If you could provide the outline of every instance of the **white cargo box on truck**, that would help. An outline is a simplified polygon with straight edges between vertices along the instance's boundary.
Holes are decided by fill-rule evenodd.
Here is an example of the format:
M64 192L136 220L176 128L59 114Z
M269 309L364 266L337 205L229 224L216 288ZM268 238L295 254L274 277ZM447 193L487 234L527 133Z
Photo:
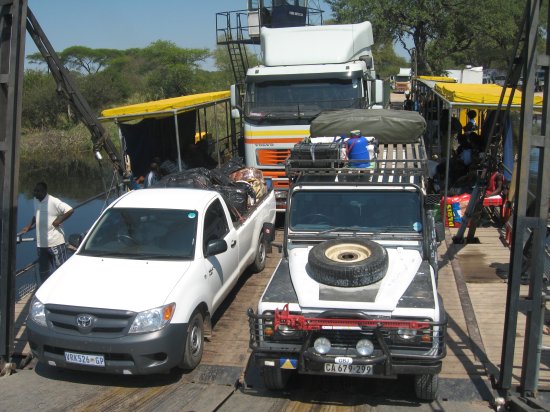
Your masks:
M343 63L355 60L364 55L372 56L371 49L373 44L372 25L367 21L358 24L315 26L270 29L262 27L261 38L262 53L265 66L278 66L312 64Z

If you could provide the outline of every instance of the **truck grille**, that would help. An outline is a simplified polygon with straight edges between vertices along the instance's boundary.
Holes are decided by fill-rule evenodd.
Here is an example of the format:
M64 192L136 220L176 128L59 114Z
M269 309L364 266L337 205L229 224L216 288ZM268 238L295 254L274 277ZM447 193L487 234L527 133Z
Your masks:
M49 328L59 333L76 336L84 335L88 336L108 338L114 338L121 337L126 335L132 323L136 313L127 311L56 305L46 305L46 318Z
M290 155L290 149L260 149L256 151L257 155L257 162L259 166L283 166L285 161Z

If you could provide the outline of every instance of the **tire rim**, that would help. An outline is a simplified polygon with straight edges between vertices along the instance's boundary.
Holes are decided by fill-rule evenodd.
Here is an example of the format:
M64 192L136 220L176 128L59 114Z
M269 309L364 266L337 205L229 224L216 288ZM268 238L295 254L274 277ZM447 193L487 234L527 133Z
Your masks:
M348 263L353 263L362 261L366 259L371 255L371 251L368 247L352 243L344 243L329 247L325 252L325 256L330 260L335 262Z
M202 334L199 326L195 320L194 326L190 332L190 343L191 351L192 355L196 355L200 350L202 343Z

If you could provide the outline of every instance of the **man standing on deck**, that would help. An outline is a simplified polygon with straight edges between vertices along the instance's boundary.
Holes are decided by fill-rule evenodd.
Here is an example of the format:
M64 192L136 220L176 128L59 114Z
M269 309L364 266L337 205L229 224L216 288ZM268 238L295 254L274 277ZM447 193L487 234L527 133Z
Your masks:
M67 260L67 252L64 233L60 225L74 213L72 207L53 196L47 194L47 185L43 182L38 182L34 189L34 201L35 213L30 223L22 229L21 233L26 233L35 225L40 279L42 283L59 267Z

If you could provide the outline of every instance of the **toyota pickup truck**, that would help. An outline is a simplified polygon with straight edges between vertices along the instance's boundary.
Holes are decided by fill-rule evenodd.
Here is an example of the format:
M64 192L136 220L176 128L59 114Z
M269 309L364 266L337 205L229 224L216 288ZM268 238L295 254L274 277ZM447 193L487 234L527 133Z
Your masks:
M118 199L104 211L83 239L75 254L38 289L31 303L27 323L28 340L33 354L38 360L57 367L118 374L148 374L162 372L178 367L189 370L195 368L202 359L204 337L211 329L210 318L234 286L242 273L249 267L254 273L263 270L276 213L274 193L270 191L244 214L235 217L221 193L213 189L174 188L145 189L129 192Z
M287 172L292 181L284 230L283 255L256 308L248 310L250 325L250 345L256 365L260 367L266 388L274 390L283 389L291 373L348 376L367 378L395 378L401 374L413 374L417 398L433 401L437 395L439 374L445 354L446 314L437 290L437 246L443 227L435 222L431 206L426 204L426 156L421 136L425 128L425 120L416 112L380 110L375 112L361 111L340 111L320 115L312 124L312 136L342 136L354 129L365 130L378 140L377 154L369 168L357 168L342 158L329 159L325 152L333 150L337 157L340 152L332 143L311 145L311 159L295 159L293 151L287 163Z

